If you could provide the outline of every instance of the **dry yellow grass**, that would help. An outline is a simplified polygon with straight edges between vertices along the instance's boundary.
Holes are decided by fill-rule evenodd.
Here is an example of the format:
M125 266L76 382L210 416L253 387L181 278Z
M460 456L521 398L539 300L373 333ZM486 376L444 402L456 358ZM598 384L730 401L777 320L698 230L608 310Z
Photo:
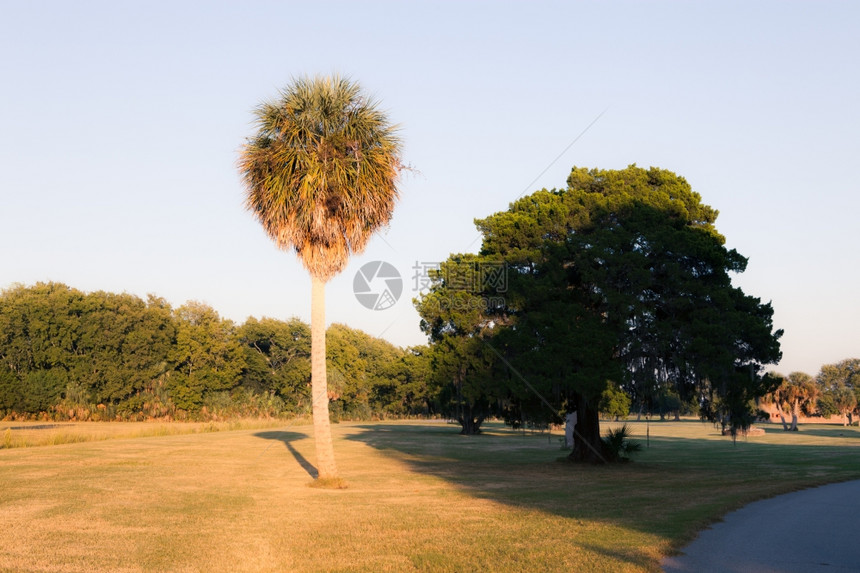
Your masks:
M175 435L276 427L285 425L282 420L264 419L241 419L232 421L210 422L124 422L120 423L106 422L26 422L0 421L0 431L3 435L0 448L35 447L106 440Z
M0 571L238 571L457 571L656 571L660 557L686 538L689 529L711 520L734 504L770 493L761 476L734 479L718 472L733 455L744 465L757 455L775 476L790 470L807 482L860 477L860 468L838 466L846 448L856 448L860 434L832 435L835 444L805 465L797 465L752 442L734 445L700 424L651 426L652 446L637 463L611 467L573 467L553 461L562 453L555 438L515 434L498 428L474 439L456 435L456 428L442 424L392 423L371 425L341 424L333 426L338 463L349 489L311 489L314 455L309 426L113 440L0 450ZM678 468L677 448L691 458L689 471ZM804 481L781 484L776 490L792 489ZM764 438L777 442L793 438L775 434ZM820 445L822 438L806 434L802 438Z

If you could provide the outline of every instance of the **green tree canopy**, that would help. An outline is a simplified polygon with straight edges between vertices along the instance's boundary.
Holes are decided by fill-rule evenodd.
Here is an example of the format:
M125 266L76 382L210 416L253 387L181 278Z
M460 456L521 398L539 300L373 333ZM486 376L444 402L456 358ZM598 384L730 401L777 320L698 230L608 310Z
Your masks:
M197 302L189 302L177 309L175 314L178 321L176 343L172 350L171 358L175 366L169 382L174 401L179 408L190 411L199 410L203 405L203 399L207 392L230 390L239 384L241 372L245 368L244 357L239 342L234 335L235 327L231 320L223 320L211 306Z
M85 293L58 283L39 283L31 287L19 286L3 292L0 298L0 356L7 372L0 383L0 408L21 413L46 412L66 398L82 405L98 403L112 410L122 411L131 399L151 380L167 370L168 353L175 340L175 327L169 306L162 300L151 296L146 302L133 295L101 292Z
M311 343L310 326L295 317L285 321L269 318L256 319L251 317L237 331L238 338L243 347L245 367L241 379L242 386L257 392L271 392L282 398L289 408L296 412L310 412Z
M752 418L752 402L769 389L762 374L763 365L779 361L779 332L772 329L772 308L731 285L730 273L744 271L747 259L724 247L724 238L714 229L717 211L706 205L683 178L663 169L630 167L621 171L573 168L565 190L543 190L517 200L506 211L475 221L485 240L474 264L505 265L503 304L487 305L470 323L492 325L491 334L482 338L497 356L496 365L515 373L504 397L534 415L557 416L560 410L577 410L578 421L573 458L584 460L600 459L598 407L606 380L617 380L636 400L651 402L671 389L685 400L695 396L702 404L704 414L736 430L746 427ZM418 304L425 325L437 324L425 308L432 299L454 300L461 295L437 277L430 292ZM476 298L499 298L499 285L480 284L470 295ZM439 332L453 336L476 336L453 327L428 329L432 342ZM467 255L452 255L448 262L467 259Z
M853 423L853 417L860 412L860 359L852 358L832 364L823 365L816 378L824 400L831 405L834 414L838 413L844 417L846 423Z

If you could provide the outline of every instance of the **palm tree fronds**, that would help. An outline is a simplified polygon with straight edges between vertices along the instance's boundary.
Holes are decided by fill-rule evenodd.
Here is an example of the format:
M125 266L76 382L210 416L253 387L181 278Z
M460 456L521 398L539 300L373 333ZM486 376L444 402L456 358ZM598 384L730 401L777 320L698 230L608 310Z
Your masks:
M256 217L279 248L295 251L306 268L315 276L327 280L344 268L350 254L361 252L375 231L389 222L398 195L397 184L403 165L401 161L401 145L396 126L390 124L385 114L377 109L375 102L365 97L357 83L337 77L298 78L277 99L261 104L255 111L258 133L242 147L238 165L246 188L245 205Z

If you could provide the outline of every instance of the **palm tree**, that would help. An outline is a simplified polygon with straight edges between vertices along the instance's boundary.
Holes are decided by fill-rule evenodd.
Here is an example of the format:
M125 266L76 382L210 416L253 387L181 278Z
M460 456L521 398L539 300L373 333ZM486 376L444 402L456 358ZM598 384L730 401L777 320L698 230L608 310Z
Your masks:
M782 378L782 382L771 394L768 399L775 405L785 431L798 431L798 418L802 412L810 413L814 407L819 394L819 389L815 381L810 375L803 372L793 372L786 377L778 374L775 377ZM785 419L785 410L790 410L792 419L790 426Z
M322 77L294 79L277 99L263 103L255 109L257 132L241 149L239 165L245 188L246 207L252 212L279 248L295 251L312 278L312 397L314 430L319 480L338 477L331 438L326 376L325 325L325 283L346 267L350 254L362 251L375 231L389 222L398 193L397 182L401 169L401 143L387 117L373 101L364 96L359 84L338 76Z

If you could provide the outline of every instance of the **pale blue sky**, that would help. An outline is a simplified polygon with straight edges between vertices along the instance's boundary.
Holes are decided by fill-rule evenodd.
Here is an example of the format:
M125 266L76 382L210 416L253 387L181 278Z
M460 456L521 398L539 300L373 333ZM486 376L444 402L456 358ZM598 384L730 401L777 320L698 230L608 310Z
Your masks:
M782 372L803 370L815 375L821 364L860 355L858 180L855 171L860 161L860 4L853 2L252 2L24 2L0 1L0 288L54 279L84 290L159 294L177 306L190 299L207 302L227 317L242 323L248 315L309 318L310 280L293 255L276 250L242 205L242 190L235 166L237 149L252 132L251 110L297 75L338 72L360 81L402 127L406 160L418 170L401 182L402 197L389 229L328 286L328 318L408 346L424 342L412 304L412 265L478 249L473 219L503 210L522 193L562 186L571 167L659 166L683 175L721 215L716 224L731 246L750 258L748 271L735 280L747 293L774 302L776 327L784 328ZM406 283L402 300L386 311L367 310L352 297L352 279L362 263L385 259L399 269ZM599 115L599 119L549 168L550 163Z

